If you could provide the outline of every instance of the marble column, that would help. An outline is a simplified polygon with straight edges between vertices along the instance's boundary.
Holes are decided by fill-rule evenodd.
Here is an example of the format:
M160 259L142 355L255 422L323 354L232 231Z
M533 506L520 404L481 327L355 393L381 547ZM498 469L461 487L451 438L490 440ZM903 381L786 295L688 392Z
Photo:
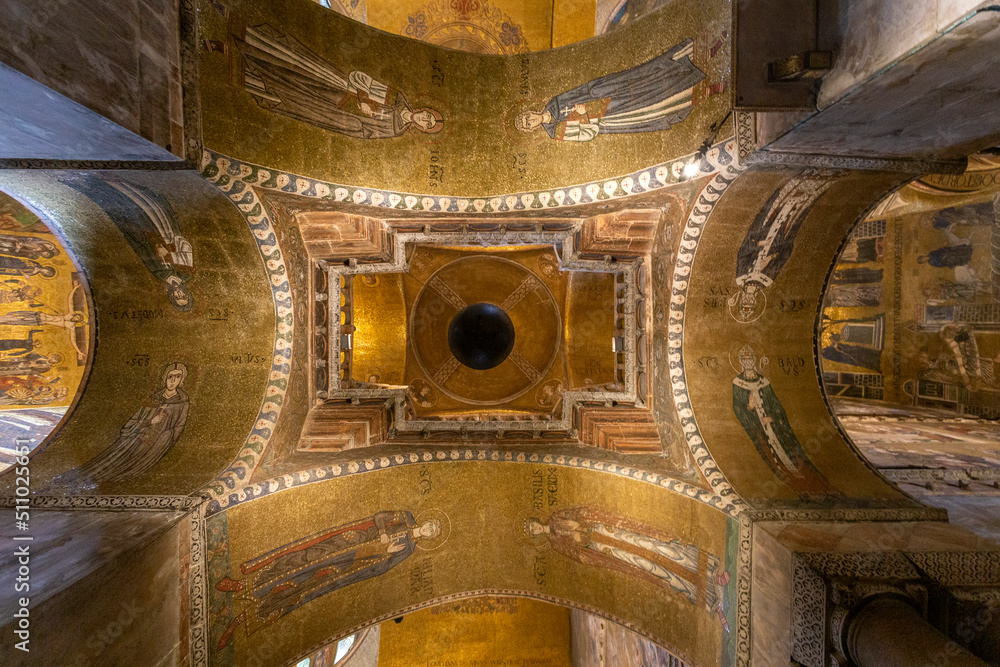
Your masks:
M876 599L863 606L850 622L846 634L846 647L851 658L859 667L911 667L928 664L935 665L945 664L951 667L989 667L987 664L933 627L911 606L902 600L890 597Z

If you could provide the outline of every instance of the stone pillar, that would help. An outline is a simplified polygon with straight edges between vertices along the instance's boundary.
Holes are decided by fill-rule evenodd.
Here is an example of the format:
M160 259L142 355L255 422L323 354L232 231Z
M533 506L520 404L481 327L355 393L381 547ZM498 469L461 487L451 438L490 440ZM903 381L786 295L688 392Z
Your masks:
M846 647L850 657L860 667L908 667L927 664L946 664L950 667L990 667L933 627L911 606L899 598L882 597L865 604L850 622L846 632Z
M969 648L978 656L991 664L1000 664L1000 608L994 608L983 612L987 622L984 628L978 631Z
M992 227L991 242L991 289L994 299L1000 300L1000 195L997 195L993 201L994 219Z

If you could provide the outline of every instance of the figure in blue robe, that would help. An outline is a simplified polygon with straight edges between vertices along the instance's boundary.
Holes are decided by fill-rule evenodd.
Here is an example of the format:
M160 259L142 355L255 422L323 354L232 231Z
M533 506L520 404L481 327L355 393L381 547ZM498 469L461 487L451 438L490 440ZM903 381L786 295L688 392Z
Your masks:
M926 263L933 267L942 268L954 268L966 265L972 260L973 252L973 248L970 240L965 239L963 243L955 245L943 246L930 252L928 255L922 255L918 257L918 263Z
M830 338L831 344L823 348L822 353L823 358L830 361L865 368L881 374L881 349L846 343L839 334L832 334Z
M0 275L6 275L30 277L36 275L40 275L44 277L53 277L56 273L55 267L46 265L44 266L35 260L9 256L4 255L0 255Z
M769 381L757 369L757 358L748 344L739 351L740 374L733 380L733 412L760 455L780 480L786 484L802 498L836 495L841 495L812 464L792 428L786 414Z
M782 187L775 191L756 215L745 236L737 254L735 283L739 289L729 299L730 312L739 322L748 322L758 317L763 306L761 293L773 284L794 250L796 237L813 203L833 185L839 172L820 169L809 169L790 178Z
M524 111L515 118L515 127L522 132L532 132L541 126L551 138L561 141L585 142L593 139L599 134L641 133L665 130L685 120L693 107L693 89L706 75L692 63L693 40L687 39L646 63L597 78L552 98L541 111Z

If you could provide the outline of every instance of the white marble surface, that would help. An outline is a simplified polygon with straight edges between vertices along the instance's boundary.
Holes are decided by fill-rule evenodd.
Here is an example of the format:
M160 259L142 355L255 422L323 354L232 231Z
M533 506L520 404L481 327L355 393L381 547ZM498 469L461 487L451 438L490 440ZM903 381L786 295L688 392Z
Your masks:
M840 2L839 31L843 37L832 70L824 77L818 99L818 106L821 110L833 103L864 81L917 48L927 43L950 26L977 9L992 4L978 0L848 0Z
M753 533L753 555L751 613L751 636L752 666L757 667L788 667L791 652L791 634L790 630L793 580L792 552L761 527L755 527Z

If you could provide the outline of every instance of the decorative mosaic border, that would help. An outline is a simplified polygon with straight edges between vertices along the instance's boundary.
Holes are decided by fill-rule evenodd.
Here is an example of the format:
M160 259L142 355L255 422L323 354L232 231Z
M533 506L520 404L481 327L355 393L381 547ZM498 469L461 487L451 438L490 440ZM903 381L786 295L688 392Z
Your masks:
M199 66L199 36L196 0L180 0L178 32L183 104L182 108L184 141L184 155L188 168L196 169L202 154L202 121Z
M239 505L285 490L318 482L402 466L447 461L482 461L532 463L542 463L547 465L594 470L647 483L664 488L722 511L730 516L735 516L741 509L726 498L689 483L660 474L615 463L609 463L578 456L555 455L524 451L487 449L465 449L437 450L415 449L410 453L378 456L282 475L273 479L246 486L225 496L211 499L207 505L206 516L211 516Z
M239 183L302 196L359 205L403 211L447 213L470 215L493 215L499 213L566 209L575 206L609 201L658 190L662 188L716 173L732 166L736 160L736 139L730 138L714 145L698 163L698 174L686 177L682 170L696 159L697 154L688 155L623 176L571 186L535 191L477 197L458 197L398 192L332 183L267 168L235 159L210 150L205 150L202 161L202 175L221 188L230 188Z
M33 508L59 510L63 509L78 510L108 510L117 511L136 510L159 511L187 511L195 508L204 501L200 498L192 496L138 496L134 495L116 496L108 495L90 496L76 495L74 496L31 496L29 506ZM17 499L12 496L0 497L0 507L6 508L18 506Z
M0 159L0 169L31 169L54 170L136 170L151 171L174 170L191 170L193 165L175 156L173 158L158 160L68 160L25 158L8 158Z
M688 288L697 249L706 223L712 212L726 190L743 171L745 167L729 165L708 182L699 194L686 223L682 236L674 269L667 335L670 380L676 408L686 440L696 463L714 490L727 499L728 511L734 516L747 507L746 502L739 497L726 479L707 448L694 415L689 395L683 356L684 322Z
M549 232L495 231L470 231L458 233L394 233L394 255L390 262L343 267L339 265L329 265L326 298L329 325L327 371L328 385L326 390L317 394L320 399L385 399L391 403L392 428L399 432L449 432L458 433L496 431L530 432L571 431L574 412L581 401L631 403L641 408L646 404L638 395L638 325L636 319L636 305L639 300L636 274L642 265L641 261L626 261L613 265L600 261L579 259L574 239L579 229L579 224L570 230ZM544 244L560 246L560 262L563 270L603 272L622 276L624 284L624 391L563 391L562 396L562 410L558 419L544 420L454 420L408 419L406 413L406 390L386 387L364 388L341 388L341 276L382 273L399 273L407 270L406 246L419 243L446 246L487 244L496 245Z
M276 336L271 375L255 426L236 460L200 492L215 500L222 498L240 482L249 478L259 462L276 424L287 388L292 348L292 313L291 290L285 275L286 267L271 221L253 186L316 198L398 210L475 214L491 214L516 211L551 210L615 199L651 191L681 182L684 167L693 162L695 155L686 156L618 178L563 188L482 198L435 197L333 184L242 162L209 150L202 152L202 176L228 196L244 216L253 233L270 279L276 313ZM699 163L699 174L688 179L714 173L734 163L735 139L731 138L715 145Z
M678 662L669 664L684 667L693 663L688 662L670 647L663 644L661 640L643 631L637 626L619 617L610 614L596 607L571 601L567 599L543 593L514 589L479 589L433 598L427 601L407 606L387 614L381 615L351 628L339 637L331 637L303 651L287 664L295 666L297 660L301 660L334 641L354 634L367 628L411 612L451 602L482 596L499 596L531 598L583 611L608 620L621 626L663 648Z
M755 152L757 139L756 134L756 114L746 111L734 111L738 148L738 157L740 164L744 164L747 157Z
M208 596L206 571L207 559L207 539L205 509L204 504L190 515L190 528L191 532L189 572L190 580L190 620L189 624L191 667L207 667L209 663L208 648Z
M743 513L753 522L765 521L788 522L903 522L935 521L948 522L947 511L940 508L925 506L886 508L804 509L787 509L749 510Z
M902 482L918 484L923 484L927 482L967 482L1000 483L1000 467L990 467L988 468L954 468L950 469L928 468L879 468L878 471L888 480L898 483Z
M745 512L738 518L739 522L737 574L737 619L735 661L736 667L751 667L751 633L750 629L751 615L752 561L752 551L753 519L750 512Z
M228 468L199 492L211 498L222 497L241 482L248 479L258 464L274 430L285 398L291 366L292 351L293 305L287 270L274 227L263 204L249 185L241 180L232 178L223 171L216 171L212 174L204 174L207 180L218 187L237 207L246 219L255 240L268 276L275 307L275 342L269 379L255 424L238 456Z

